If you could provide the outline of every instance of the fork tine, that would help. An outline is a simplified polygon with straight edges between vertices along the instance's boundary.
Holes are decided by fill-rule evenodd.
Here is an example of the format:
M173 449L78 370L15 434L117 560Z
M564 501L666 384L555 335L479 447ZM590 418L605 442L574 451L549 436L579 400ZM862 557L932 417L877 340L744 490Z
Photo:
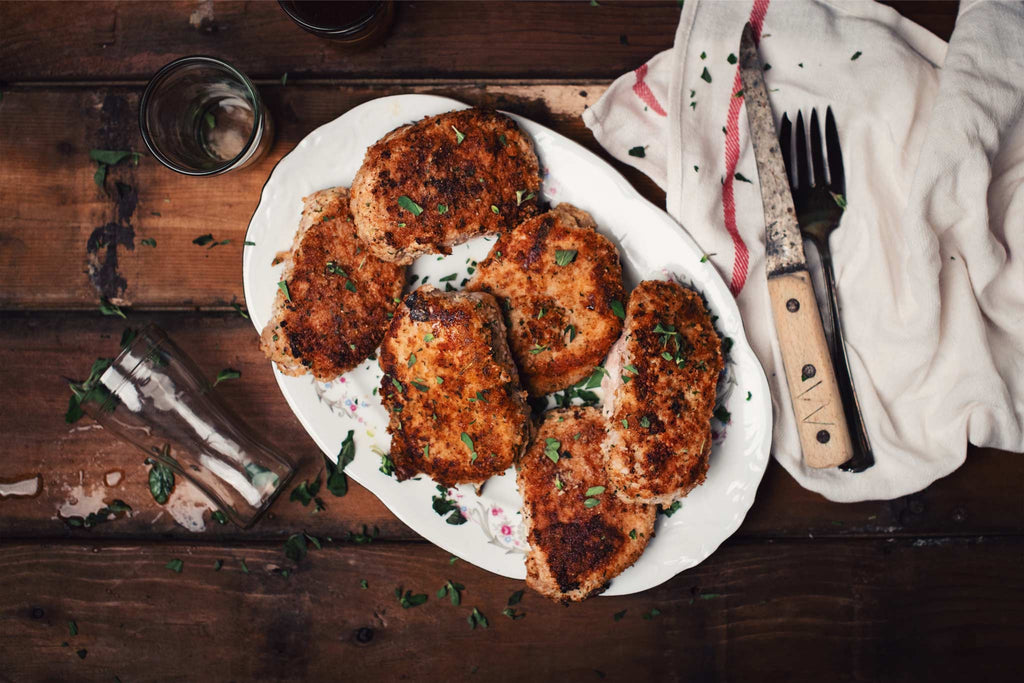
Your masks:
M795 148L797 176L794 183L794 187L810 187L810 181L805 128L802 111L798 113L796 124L796 150Z
M837 129L834 116L829 106L826 113L825 132L825 140L828 159L830 183L830 190L838 194L845 194L845 182L843 161Z
M814 187L822 188L827 185L825 177L824 162L821 132L816 109L812 109L812 113L810 119L810 146L812 165L814 177Z
M792 187L795 183L791 164L791 143L792 125L788 117L788 114L784 114L781 121L779 140L782 154L787 175Z

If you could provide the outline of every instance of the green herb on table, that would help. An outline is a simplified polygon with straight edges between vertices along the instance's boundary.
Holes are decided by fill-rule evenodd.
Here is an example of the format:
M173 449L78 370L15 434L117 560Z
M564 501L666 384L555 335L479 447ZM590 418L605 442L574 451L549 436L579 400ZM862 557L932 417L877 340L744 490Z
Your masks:
M566 266L574 261L578 252L577 250L556 250L555 255L555 261L558 266Z
M636 146L628 149L628 155L639 158L645 158L646 154L644 146Z
M613 616L613 620L617 622L621 620L626 614L628 610L621 610L621 611L614 614Z
M223 565L223 560L221 559L217 559L214 564L214 571L219 571L222 569Z
M559 460L559 449L561 448L561 444L559 440L549 437L547 437L545 441L544 455L549 458L552 462L557 464Z
M204 246L214 241L212 234L209 233L199 236L192 240L192 243L198 246Z
M232 303L232 306L239 315L248 321L250 318L246 308L237 303Z
M77 656L81 659L83 660L87 657L88 651L88 650L83 648L76 651Z
M360 588L366 590L364 589L368 589L368 583L366 579L362 579L360 582Z
M82 382L68 381L72 394L69 398L68 407L65 416L66 424L72 424L81 418L84 414L81 407L83 403L91 401L99 402L106 410L113 410L116 404L112 401L112 396L107 388L100 383L100 378L113 363L113 358L97 358L90 369L90 373L86 380Z
M79 516L61 517L66 525L73 528L90 528L96 525L110 521L111 515L117 517L123 513L131 511L131 507L120 499L116 499L96 511L90 513L84 517Z
M502 614L507 617L514 621L526 617L525 613L521 613L517 612L514 608L510 607L503 608Z
M642 618L646 620L651 620L655 617L659 616L662 612L656 608L652 608L650 611L642 615Z
M241 376L241 372L230 368L225 368L219 372L213 385L215 387L223 381L240 378Z
M348 480L343 470L355 459L355 447L353 439L354 430L349 430L341 445L336 464L324 455L324 460L328 475L325 487L336 497L346 496L348 489Z
M412 594L412 591L406 590L403 595L402 587L395 588L395 594L402 608L406 609L421 605L428 601L428 596L425 594Z
M68 623L69 632L71 637L78 635L78 628L76 622L73 620L69 620Z
M140 243L145 246L154 247L154 249L157 245L156 240L152 238L143 238Z
M154 499L157 503L162 505L166 503L175 486L175 476L173 471L166 465L162 462L147 457L146 463L151 465L148 477L148 483L150 491ZM169 452L169 445L164 445L162 452L163 457L170 457Z
M110 302L108 299L104 298L100 300L99 309L103 315L112 316L118 316L126 320L126 316L119 306Z
M168 562L164 567L176 573L181 573L183 568L183 560L175 558Z
M310 504L320 489L322 480L321 473L318 473L315 479L311 482L305 480L299 483L292 491L290 495L289 500L293 502L300 502L304 507Z
M286 71L282 76L280 80L282 86L287 86L288 74Z
M112 150L105 150L91 149L89 155L91 160L97 162L97 168L94 174L94 181L97 186L103 187L107 176L108 167L116 165L126 159L130 159L133 165L137 166L140 157L140 153L130 151Z
M459 505L448 497L446 488L438 484L437 489L440 495L436 495L432 497L432 507L435 513L442 517L446 517L446 522L451 525L459 525L464 524L467 520L460 510Z
M228 520L226 514L220 510L216 510L211 514L211 518L219 524L225 526Z
M708 83L712 83L712 78L707 68L708 67L704 67L703 71L700 78Z
M511 594L507 602L508 606L514 606L520 603L524 595L524 590L518 590Z
M478 626L485 629L489 627L489 623L485 616L475 607L474 607L467 620L473 630L475 630Z
M423 211L422 207L420 206L410 198L408 196L402 195L397 200L399 207L411 213L415 216L419 216Z
M461 591L465 589L464 585L454 582L449 579L443 587L437 591L437 598L442 599L446 596L450 597L451 604L456 606L460 605L461 599Z
M731 418L731 413L725 407L720 405L714 411L713 416L722 423L726 423L730 422Z
M357 544L369 544L380 535L379 528L374 526L372 533L368 533L367 525L363 524L360 532L347 532L345 540Z
M298 563L306 557L310 546L316 549L322 549L322 542L316 537L304 532L290 535L285 543L283 548L286 558L296 563Z

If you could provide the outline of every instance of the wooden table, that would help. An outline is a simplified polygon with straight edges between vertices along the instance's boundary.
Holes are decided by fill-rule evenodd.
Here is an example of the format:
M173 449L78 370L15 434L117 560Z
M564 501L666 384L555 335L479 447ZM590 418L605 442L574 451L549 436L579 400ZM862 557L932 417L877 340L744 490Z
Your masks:
M320 453L284 403L250 324L232 306L242 302L240 259L244 231L272 165L310 131L365 100L392 93L431 92L515 111L560 131L606 157L579 118L614 78L671 45L678 14L676 3L409 4L401 6L387 45L356 54L305 34L271 2L26 3L0 3L0 367L6 399L0 418L2 482L40 473L43 487L38 497L0 499L0 680L287 679L655 679L986 680L1014 677L1024 633L1024 457L971 448L966 466L920 493L895 500L838 506L800 488L776 463L770 464L753 508L738 532L703 564L648 592L562 608L527 593L517 622L501 615L509 596L523 586L458 561L418 537L359 485L318 514L284 498L249 532L208 522L205 533L189 532L151 498L140 454L86 421L70 428L62 420L69 390L61 376L80 377L94 357L111 354L126 323L98 312L101 296L121 302L133 327L153 321L165 328L211 376L228 366L243 373L217 390L255 426L304 465L299 478L314 477ZM149 75L175 57L198 53L227 58L255 79L279 127L270 156L248 169L212 179L191 179L167 171L151 158L112 167L103 188L94 183L90 148L144 150L136 120L138 97ZM61 505L78 496L81 506L121 498L134 514L87 530L70 529L56 517ZM955 3L894 3L899 11L947 38L953 28ZM300 530L331 541L284 577L283 540ZM403 610L393 595L397 585L432 595L424 606ZM432 597L448 578L465 584L462 608ZM661 205L665 196L641 174L615 163L644 194ZM470 630L465 617L473 605L489 617L490 629ZM380 534L368 545L342 541L365 526ZM191 243L205 232L232 243L210 250ZM175 557L185 562L180 574L164 567Z

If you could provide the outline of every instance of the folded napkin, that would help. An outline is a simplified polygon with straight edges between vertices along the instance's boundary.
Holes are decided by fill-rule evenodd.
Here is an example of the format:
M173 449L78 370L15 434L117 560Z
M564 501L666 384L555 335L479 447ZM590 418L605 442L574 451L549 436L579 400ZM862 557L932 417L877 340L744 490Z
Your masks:
M642 170L667 191L667 210L701 245L736 296L751 343L768 376L775 411L773 454L802 485L837 501L887 499L917 491L957 468L965 459L967 443L1024 451L1024 4L963 1L950 45L884 6L865 2L712 2L689 0L683 7L673 48L616 81L583 120L613 156ZM749 20L757 33L777 126L782 114L831 106L837 119L845 165L847 210L831 239L848 352L877 465L862 473L804 467L768 298L764 260L764 220L756 169L736 62L741 31Z

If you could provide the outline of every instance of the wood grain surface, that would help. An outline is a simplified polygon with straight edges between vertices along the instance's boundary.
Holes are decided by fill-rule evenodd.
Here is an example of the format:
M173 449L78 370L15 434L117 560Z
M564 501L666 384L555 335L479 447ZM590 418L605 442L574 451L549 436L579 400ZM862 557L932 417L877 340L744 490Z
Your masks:
M1006 677L1004 657L1024 639L1024 588L1019 579L1020 538L1008 539L729 542L707 561L657 588L633 596L598 598L566 608L527 592L516 609L526 617L515 621L501 614L511 594L524 586L458 561L450 565L448 553L426 544L378 543L361 546L331 543L309 554L296 570L277 545L93 544L6 544L0 556L0 649L35 653L10 658L2 673L11 680L193 680L200 666L203 680L612 680L863 681L992 680ZM425 604L403 610L393 592L398 587L429 596ZM435 594L449 579L465 586L459 607ZM471 629L466 618L475 606L487 619L490 627ZM165 567L175 558L183 561L180 574ZM70 636L68 622L74 621L79 634Z

